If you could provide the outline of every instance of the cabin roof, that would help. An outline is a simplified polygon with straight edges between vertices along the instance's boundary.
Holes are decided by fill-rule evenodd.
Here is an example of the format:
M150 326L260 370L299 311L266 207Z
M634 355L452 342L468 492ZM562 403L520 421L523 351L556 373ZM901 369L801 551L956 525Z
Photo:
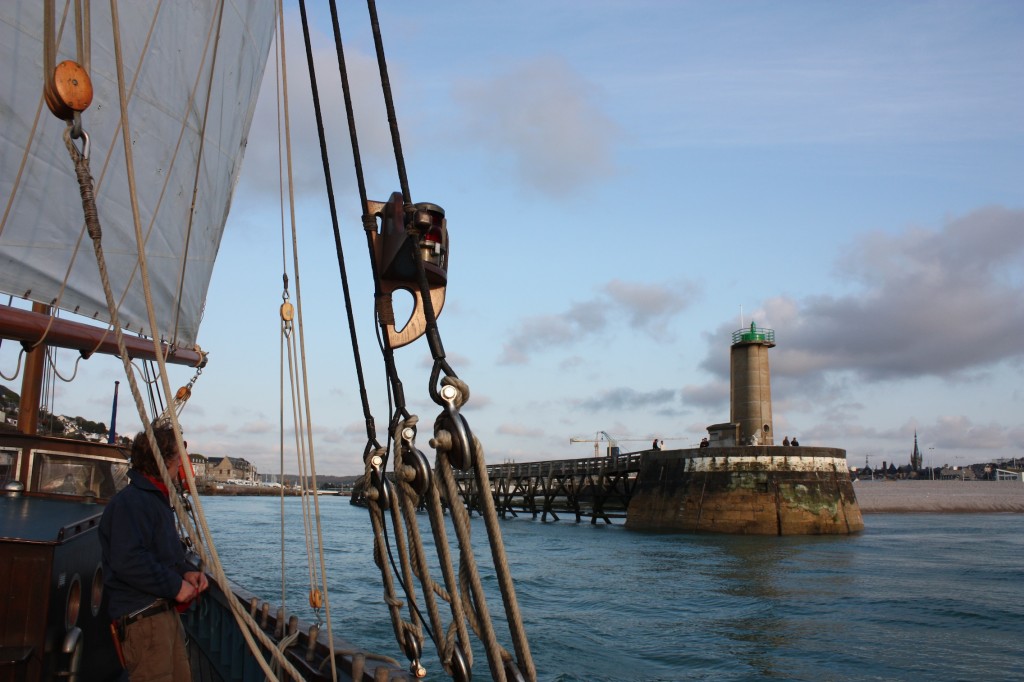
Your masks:
M0 497L0 527L2 534L0 541L19 540L37 543L57 544L98 526L103 510L103 506L92 503L25 496L17 497L6 497Z

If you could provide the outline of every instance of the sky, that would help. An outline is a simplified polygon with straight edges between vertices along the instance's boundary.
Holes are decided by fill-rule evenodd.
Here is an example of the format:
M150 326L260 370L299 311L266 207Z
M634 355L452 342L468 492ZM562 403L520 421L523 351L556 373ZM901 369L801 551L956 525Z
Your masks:
M657 436L669 448L694 446L713 424L729 419L729 350L732 332L753 322L775 330L777 346L770 351L774 431L812 445L845 448L850 466L908 463L916 434L927 466L967 464L1024 456L1024 8L1021 2L703 2L526 0L514 3L382 3L378 8L411 196L445 208L451 245L448 290L438 327L448 362L472 392L463 412L491 463L589 457L602 431L627 451L644 449ZM321 474L360 474L366 437L295 7L286 34L301 291L289 256L283 258L277 169L276 68L269 63L198 341L211 355L181 419L193 453L245 457L266 474L281 469L280 283L287 267L293 303L301 292L316 467ZM329 17L320 6L311 10L314 49L363 372L379 440L384 440L389 408L372 314L373 294ZM400 189L365 8L343 8L342 25L368 195L380 201ZM80 362L75 383L55 387L54 411L108 422L117 363ZM429 400L430 352L422 340L394 352L409 408L423 422L416 445L434 459L427 440L439 408ZM120 431L139 428L125 395L118 410ZM0 367L9 376L18 360L10 344L3 344ZM173 387L193 377L188 369L170 368ZM296 471L294 453L285 449L284 471ZM60 369L70 375L74 357L67 354Z

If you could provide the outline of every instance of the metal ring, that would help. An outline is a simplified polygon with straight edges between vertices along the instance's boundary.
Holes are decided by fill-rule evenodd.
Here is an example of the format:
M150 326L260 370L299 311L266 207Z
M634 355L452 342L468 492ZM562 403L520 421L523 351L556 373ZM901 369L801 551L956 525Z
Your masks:
M450 675L455 682L470 682L472 675L471 671L468 665L466 657L460 647L455 647L449 661L450 671Z
M505 662L504 668L507 678L516 682L526 682L525 678L514 661L509 660Z
M472 455L472 434L466 421L459 412L455 400L459 393L457 388L446 384L441 391L441 395L451 426L449 430L453 437L452 449L449 453L449 460L454 467L460 470L466 470L471 468L473 460Z
M391 506L391 485L389 479L381 472L374 470L371 475L371 483L378 492L378 496L376 502L381 510L388 510Z
M404 648L406 655L414 664L418 662L422 655L422 651L419 643L411 630L405 630L405 640L403 648Z
M413 447L403 447L402 452L402 460L403 464L412 468L415 470L415 478L409 482L411 486L416 493L421 496L425 494L429 489L432 482L432 474L428 460L421 451Z

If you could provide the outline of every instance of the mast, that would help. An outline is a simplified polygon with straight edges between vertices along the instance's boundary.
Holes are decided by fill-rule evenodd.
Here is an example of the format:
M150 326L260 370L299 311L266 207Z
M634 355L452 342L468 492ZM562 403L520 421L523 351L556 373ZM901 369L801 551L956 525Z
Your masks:
M45 346L29 343L21 339L26 348L25 364L19 405L18 430L22 433L33 436L37 431L42 388L42 382L45 359ZM33 303L33 312L39 315L48 317L49 307L39 303Z

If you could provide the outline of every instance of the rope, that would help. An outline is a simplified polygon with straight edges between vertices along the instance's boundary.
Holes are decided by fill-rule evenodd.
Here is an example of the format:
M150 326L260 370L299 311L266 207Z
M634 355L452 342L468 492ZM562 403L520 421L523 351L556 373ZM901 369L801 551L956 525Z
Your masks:
M311 90L332 225L336 254L343 291L348 326L368 442L364 455L380 445L376 441L376 429L369 405L355 325L351 293L349 285L328 154L321 107L304 0L300 0L299 4ZM355 125L354 112L341 39L336 2L331 0L330 4L337 55L345 103L360 201L360 206L365 207L367 202L366 192Z
M304 434L312 434L312 426L308 380L307 363L304 340L301 285L298 250L297 225L295 214L294 186L291 180L294 176L293 172L290 128L289 103L285 45L284 41L283 8L279 5L281 52L282 92L284 119L285 142L289 196L289 204L295 289L297 331L301 376L302 403L305 407L305 425ZM308 457L313 505L315 513L316 545L319 560L321 591L325 612L331 658L332 679L337 679L329 596L326 584L326 564L323 537L316 473L314 444L310 436L308 443ZM296 422L296 433L301 432ZM305 493L303 499L306 504Z
M8 376L0 369L0 377L7 381L14 381L19 376L21 369L21 363L25 353L24 347L18 352L17 363L16 368L12 376Z
M420 578L437 646L450 673L456 638L463 643L462 653L471 658L465 621L469 619L485 642L493 679L505 680L505 666L512 657L497 644L469 540L468 515L462 507L463 528L457 526L460 543L460 571L474 599L451 597L458 590L444 534L443 512L437 490L430 486L431 525L442 562L447 591L430 578L415 513L420 497L408 483L406 467L397 455L402 429L414 426L417 418L409 415L386 329L387 322L377 306L378 340L384 357L389 401L394 400L388 434L388 445L396 447L395 465L396 499L389 502L399 562L402 587L410 604L410 622L402 621L390 569L395 563L389 546L380 491L374 489L373 476L380 476L383 487L388 449L377 447L361 370L339 232L304 0L299 1L318 133L339 261L367 431L368 443L363 455L366 467L362 485L369 492L375 559L381 572L396 638L416 664L420 637L414 645L407 640L418 628L419 615L411 582L414 575ZM349 85L335 1L330 0L339 71L343 89L355 167L377 301L383 299L373 246L377 221L369 214ZM531 680L536 678L525 637L492 504L488 535L517 654ZM369 0L368 6L400 183L406 207L412 204L374 0ZM441 370L454 379L453 373L445 360L422 262L417 258L418 284L423 294L428 340L435 363L431 376L431 396L438 402L434 388ZM433 595L437 594L452 604L453 625L445 635ZM483 468L482 449L475 440L478 468ZM449 469L446 456L439 453L439 470ZM451 509L460 507L452 490L448 490ZM462 601L476 604L463 613ZM460 383L463 397L468 398L468 387Z
M93 241L104 290L129 384L152 448L155 453L159 450L138 389L124 344L123 335L117 322L117 310L106 271L101 242L101 233L88 168L88 162L79 155L71 142L70 134L66 132L65 138L76 167L88 232ZM155 316L145 256L135 183L121 50L117 0L110 1L124 150L128 183L139 254L139 264L151 328L156 329ZM196 543L205 562L207 549L209 553L208 563L220 585L226 586L228 582L217 554L202 509L199 497L194 495L195 483L190 467L184 467L189 490L193 492L197 516L208 544ZM268 676L276 679L260 652L253 638L254 633L267 647L272 649L271 642L235 599L229 599L228 603L257 662ZM161 377L165 393L171 395L158 337L154 332L153 341L161 370ZM178 516L186 526L193 541L193 532L176 493L170 496ZM179 451L186 452L176 414L170 413ZM155 457L165 483L171 482L162 457ZM284 670L300 678L292 665L283 659Z
M73 369L74 370L70 378L67 378L62 375L57 368L55 357L52 347L47 346L45 350L46 354L46 358L53 374L62 381L69 384L77 376L78 366L82 358L81 354L76 358Z

